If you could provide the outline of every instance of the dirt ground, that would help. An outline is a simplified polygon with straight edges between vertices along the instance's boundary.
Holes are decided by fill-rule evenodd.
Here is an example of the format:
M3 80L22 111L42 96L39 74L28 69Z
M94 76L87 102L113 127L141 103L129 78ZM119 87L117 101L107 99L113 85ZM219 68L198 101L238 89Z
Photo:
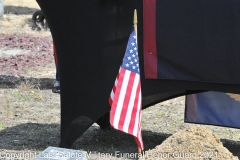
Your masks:
M9 72L0 68L0 152L0 160L5 159L10 154L15 153L15 159L33 159L33 157L41 152L49 146L58 147L60 136L60 95L52 93L51 89L54 82L55 70L55 66L52 57L52 48L47 46L45 50L39 50L39 47L32 47L27 55L22 57L7 57L4 59L0 59L0 67L9 68ZM145 155L152 155L143 158L148 159L159 159L163 156L170 156L162 159L216 159L220 160L227 159L240 159L240 129L235 129L222 127L197 125L184 123L184 96L174 99L157 104L143 111L142 120L142 134L146 152ZM35 0L4 0L5 6L5 12L4 16L0 18L0 49L10 49L15 48L22 49L31 48L28 43L21 43L28 38L32 40L37 37L38 39L32 44L38 46L41 41L51 40L51 33L47 30L35 31L31 29L32 23L31 19L32 15L39 7ZM135 159L138 152L135 142L132 136L126 134L115 130L106 131L100 129L98 125L94 124L73 144L72 149L88 151L89 159ZM47 63L42 63L41 56L48 59ZM7 36L14 36L6 42ZM17 158L17 156L24 156L25 158ZM131 153L135 153L135 156L130 156ZM113 157L107 156L109 153ZM12 45L17 43L21 45ZM33 56L35 61L31 60Z

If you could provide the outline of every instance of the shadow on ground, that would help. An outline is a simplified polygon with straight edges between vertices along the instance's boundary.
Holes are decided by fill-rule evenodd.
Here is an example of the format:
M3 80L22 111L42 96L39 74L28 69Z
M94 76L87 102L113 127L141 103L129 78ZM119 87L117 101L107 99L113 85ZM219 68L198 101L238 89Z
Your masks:
M42 90L47 89L52 89L53 85L55 81L55 79L47 78L32 78L20 77L12 76L0 75L0 88L15 88L22 83L27 84L31 84L38 88Z
M9 150L13 150L18 151L25 150L34 151L38 150L42 151L49 146L57 147L59 143L60 137L59 130L60 132L60 124L43 124L31 123L27 123L7 128L0 130L0 149ZM137 147L135 142L132 136L116 130L112 130L108 131L106 130L102 130L97 126L93 125L73 144L72 149L78 149L87 151L93 154L102 153L113 153L113 156L118 150L120 154L121 153L137 153ZM169 134L159 133L143 130L142 134L145 146L145 150L152 149L163 142L166 138L170 136ZM235 141L232 141L224 139L223 141L225 146L236 156L240 157L240 145L236 145Z
M31 14L30 15L34 13L36 11L41 9L34 8L24 7L16 6L6 5L4 8L4 14L8 14L12 13L10 14L23 15L27 15Z

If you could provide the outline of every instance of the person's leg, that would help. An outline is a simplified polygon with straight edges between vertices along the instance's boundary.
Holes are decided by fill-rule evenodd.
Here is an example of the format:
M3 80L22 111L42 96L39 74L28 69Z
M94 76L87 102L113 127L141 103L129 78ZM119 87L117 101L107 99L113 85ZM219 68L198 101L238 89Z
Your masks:
M59 75L58 66L56 66L56 81L60 81L60 79Z
M59 75L58 66L56 66L56 81L54 85L55 87L58 86L60 87L60 79Z
M54 44L53 43L54 55L56 70L56 82L55 82L53 87L52 92L56 93L60 93L60 78L58 68L58 61L56 51Z

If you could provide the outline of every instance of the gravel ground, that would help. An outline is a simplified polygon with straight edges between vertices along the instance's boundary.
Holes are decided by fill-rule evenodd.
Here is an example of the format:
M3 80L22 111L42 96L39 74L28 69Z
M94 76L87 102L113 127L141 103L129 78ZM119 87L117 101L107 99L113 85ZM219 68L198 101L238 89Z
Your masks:
M7 55L0 57L0 71L2 75L20 76L25 75L30 70L35 70L32 68L40 67L38 66L43 67L48 64L53 62L53 53L52 38L50 37L37 37L22 35L14 35L0 34L0 46L2 51L5 50L5 51L15 49L26 51L22 54L13 56L11 55L9 56Z

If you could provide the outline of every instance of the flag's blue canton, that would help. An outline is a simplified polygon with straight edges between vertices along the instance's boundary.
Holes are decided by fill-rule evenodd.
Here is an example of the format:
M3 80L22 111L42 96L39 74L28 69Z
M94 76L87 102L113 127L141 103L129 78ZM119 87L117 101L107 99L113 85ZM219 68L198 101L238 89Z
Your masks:
M130 36L129 39L127 46L127 47L124 58L123 57L123 62L121 67L131 71L139 74L139 63L138 52L136 40L135 31L133 31Z

